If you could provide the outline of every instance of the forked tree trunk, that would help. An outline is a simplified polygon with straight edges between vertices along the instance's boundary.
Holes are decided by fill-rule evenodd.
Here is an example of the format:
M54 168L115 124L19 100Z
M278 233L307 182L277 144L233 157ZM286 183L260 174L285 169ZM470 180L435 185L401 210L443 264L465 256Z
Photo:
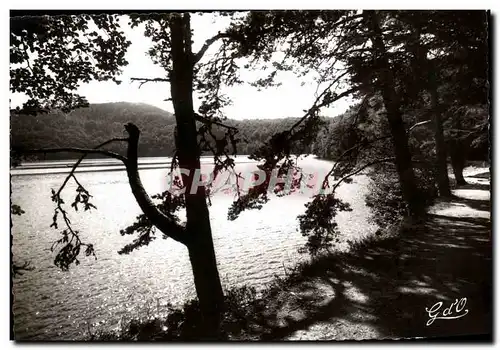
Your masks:
M197 132L193 104L193 55L191 51L191 36L189 18L188 14L174 15L170 23L171 39L172 70L170 75L171 95L174 108L177 127L177 151L180 167L189 171L188 175L182 174L182 180L186 190L185 195L187 222L186 226L188 251L193 272L195 286L202 314L204 334L202 338L218 338L221 317L224 307L224 297L219 276L213 244L208 208L206 201L205 188L201 185L194 192L191 188L196 170L200 170L200 151L197 140Z

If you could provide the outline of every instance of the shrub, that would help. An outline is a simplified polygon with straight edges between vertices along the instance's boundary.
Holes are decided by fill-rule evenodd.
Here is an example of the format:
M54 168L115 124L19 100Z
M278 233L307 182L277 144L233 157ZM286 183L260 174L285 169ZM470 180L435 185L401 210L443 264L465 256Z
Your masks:
M180 306L167 305L168 310L165 317L146 318L132 319L115 332L99 332L92 334L89 330L90 340L105 341L189 341L202 340L204 332L199 301L193 298ZM247 332L255 315L264 309L262 300L258 298L256 288L244 286L230 289L225 292L226 306L221 326L223 337L241 339L248 338Z
M397 173L393 165L376 166L369 175L371 179L369 186L369 193L365 199L366 204L372 211L372 215L371 219L382 229L378 231L379 235L383 231L391 230L396 226L401 225L408 212L406 204L403 200L402 193ZM420 193L421 198L425 206L432 204L438 193L435 183L435 175L432 168L429 164L425 164L415 169L415 174Z
M391 169L379 167L379 169L372 171L369 175L371 180L369 186L369 192L365 199L366 205L371 209L372 213L371 220L381 228L392 226L398 224L407 213L407 208L402 198L402 194L397 173Z

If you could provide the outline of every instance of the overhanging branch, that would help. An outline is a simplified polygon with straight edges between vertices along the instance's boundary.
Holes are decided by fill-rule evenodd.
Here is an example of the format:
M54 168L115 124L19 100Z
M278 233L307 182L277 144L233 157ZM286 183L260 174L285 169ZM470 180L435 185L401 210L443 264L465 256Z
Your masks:
M385 159L381 159L370 162L361 167L354 171L344 176L340 179L337 182L334 186L332 190L333 193L346 179L351 177L359 173L365 169L376 164L392 162L396 161L395 160L395 158L383 158Z
M161 77L153 78L143 78L133 77L129 79L132 81L136 81L140 82L139 86L139 90L145 83L152 82L170 82L170 79L166 78L159 78Z
M205 53L213 43L220 39L225 38L229 38L234 37L234 35L229 33L223 33L219 32L218 34L207 40L206 41L200 50L194 55L193 60L193 64L195 64L200 61L203 56Z
M227 125L222 123L215 120L210 120L204 117L197 113L194 113L195 119L198 121L207 125L213 124L227 129L230 130L238 131L238 128Z
M347 90L331 99L318 104L319 100L324 97L326 93L330 87L327 88L317 97L312 107L308 110L306 112L289 130L290 133L303 122L309 117L313 114L313 112L321 108L339 100L350 95L355 92L359 90L359 87L355 87Z
M82 153L86 155L89 154L99 154L103 155L120 160L126 164L127 158L117 153L105 150L97 149L78 148L70 147L65 147L61 148L52 148L40 149L22 150L18 152L28 154L37 154L44 153L42 154L51 153L59 153L63 152L74 153Z
M77 181L75 176L74 178L74 173L79 165L84 159L88 154L89 153L84 153L75 163L72 168L70 172L59 189L57 193L60 194L70 178L72 177ZM122 141L127 142L129 138L114 138L109 140L108 140L94 147L94 149L98 149L107 145L114 142L120 142Z
M150 197L147 193L141 181L138 169L138 144L140 132L138 127L132 123L129 123L124 126L129 136L129 140L127 154L126 168L130 186L133 194L142 211L152 223L166 235L181 243L186 244L187 240L186 239L185 228L163 213L158 208L152 201Z
M367 141L367 140L362 143L358 143L345 151L336 159L335 163L325 177L323 181L323 186L325 186L328 182L328 178L336 171L337 167L344 158L345 157L354 150L364 148L374 143L387 139L391 137L391 135L383 135L385 136L378 137L372 140Z

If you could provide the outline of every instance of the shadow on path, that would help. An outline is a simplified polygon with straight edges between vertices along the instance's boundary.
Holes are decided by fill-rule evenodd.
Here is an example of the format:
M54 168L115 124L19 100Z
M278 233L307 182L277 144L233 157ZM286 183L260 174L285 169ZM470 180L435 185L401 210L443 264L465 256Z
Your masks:
M266 301L267 309L255 314L255 335L264 340L294 339L329 339L327 340L449 336L492 333L492 253L490 220L483 217L461 217L450 215L430 215L425 223L401 233L398 237L376 240L368 243L354 252L321 258L303 271L297 279L297 284L289 290L284 290L273 295ZM450 320L438 319L428 326L429 315L425 309L443 301L441 311L460 298L467 298L465 309L469 311L464 317ZM489 201L455 197L450 200L473 210L489 211Z

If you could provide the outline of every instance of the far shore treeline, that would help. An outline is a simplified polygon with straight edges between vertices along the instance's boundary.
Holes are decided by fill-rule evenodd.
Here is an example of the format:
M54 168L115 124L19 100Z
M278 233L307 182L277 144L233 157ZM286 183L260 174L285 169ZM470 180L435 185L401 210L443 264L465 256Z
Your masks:
M139 126L141 133L138 151L140 157L170 157L174 155L175 145L175 118L173 114L156 107L141 103L117 102L113 103L90 104L88 108L82 108L66 113L59 111L34 116L28 115L12 115L11 120L11 148L30 149L68 147L85 147L105 141L112 137L123 137L123 124L131 122ZM251 154L264 144L274 133L285 130L296 122L298 118L281 118L277 119L229 120L225 123L239 128L237 150L237 154ZM54 154L39 155L27 158L33 160L53 160L77 158L74 154L62 153L52 153ZM89 155L88 158L98 158L100 155ZM218 133L217 126L214 126L214 134ZM233 152L232 148L228 145L228 152ZM119 146L108 149L120 150Z
M29 149L71 147L87 147L94 144L96 145L110 138L123 136L123 125L128 122L132 122L140 126L141 134L138 151L140 157L170 157L174 155L175 143L175 118L173 114L154 106L141 103L116 102L112 103L91 104L86 108L76 109L67 114L57 110L47 114L40 114L36 116L15 114L11 116L11 149ZM351 137L344 133L343 125L348 124L357 106L336 117L324 118L324 124L310 145L292 145L292 153L310 153L324 159L334 160L342 152L356 142L355 135ZM299 119L290 117L273 119L247 119L243 120L229 119L225 123L239 129L238 137L237 155L248 155L253 153L263 145L275 134L291 127ZM79 155L64 153L54 153L44 155L28 156L24 161L74 159ZM488 160L488 141L470 149L469 160ZM116 151L125 151L118 146L109 148ZM99 155L90 155L86 158L100 158ZM214 126L214 134L218 134L217 126ZM228 145L228 151L232 153L232 148ZM338 134L343 136L337 139Z

